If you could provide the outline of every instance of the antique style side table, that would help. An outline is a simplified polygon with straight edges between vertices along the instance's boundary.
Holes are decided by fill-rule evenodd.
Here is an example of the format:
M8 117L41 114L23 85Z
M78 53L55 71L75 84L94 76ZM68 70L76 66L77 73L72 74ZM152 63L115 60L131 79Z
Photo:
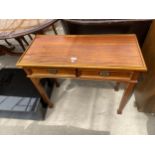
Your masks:
M120 82L123 82L127 84L127 86L122 97L117 113L121 114L126 104L132 93L134 87L138 80L139 73L147 70L136 36L133 34L126 35L60 35L56 36L44 35L38 35L34 40L28 50L24 53L20 59L17 64L18 67L22 67L26 72L28 77L32 80L33 83L46 103L52 108L53 104L48 97L40 82L41 78L69 78L85 80L109 80L116 81L116 90Z

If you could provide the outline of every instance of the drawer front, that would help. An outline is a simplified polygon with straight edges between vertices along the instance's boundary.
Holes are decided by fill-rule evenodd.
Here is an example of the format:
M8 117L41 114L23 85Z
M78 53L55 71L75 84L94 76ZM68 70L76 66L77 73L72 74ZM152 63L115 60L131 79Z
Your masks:
M75 69L66 68L68 69L64 68L33 68L32 70L32 74L38 75L36 74L45 75L53 76L51 75L56 76L68 76L66 75L71 76L75 76Z
M68 68L32 68L31 71L31 77L46 77L53 78L51 77L62 78L76 78L98 80L120 80L129 80L131 77L133 73L132 71L118 71L110 70L94 69L90 69Z
M79 69L79 73L80 77L88 77L91 76L89 77L103 78L101 77L106 78L130 78L133 72L131 71L116 71L110 70L94 69Z

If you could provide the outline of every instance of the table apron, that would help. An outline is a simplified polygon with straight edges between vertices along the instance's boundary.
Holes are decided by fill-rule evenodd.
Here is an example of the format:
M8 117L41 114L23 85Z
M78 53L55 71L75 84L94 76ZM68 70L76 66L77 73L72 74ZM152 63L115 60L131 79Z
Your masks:
M128 78L113 78L103 77L99 78L89 77L91 76L87 77L78 77L74 76L70 77L63 75L65 76L57 76L49 75L47 76L39 74L37 75L31 74L33 75L27 75L28 78L55 78L70 79L84 80L88 80L103 81L115 81L129 83L135 83L139 82L136 80L132 80Z

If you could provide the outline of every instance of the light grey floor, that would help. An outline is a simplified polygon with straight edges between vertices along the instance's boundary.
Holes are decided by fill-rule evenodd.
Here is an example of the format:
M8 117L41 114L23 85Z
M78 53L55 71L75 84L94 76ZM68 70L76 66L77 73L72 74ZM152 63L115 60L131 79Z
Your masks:
M117 115L116 112L118 106L123 92L124 85L122 85L120 90L116 93L113 89L115 83L111 82L88 81L72 80L68 80L63 79L59 80L61 84L59 88L55 88L51 96L51 100L54 102L55 106L53 109L48 109L45 120L41 121L24 120L14 119L0 118L0 134L98 134L112 135L119 134L155 134L155 118L153 114L147 114L138 112L134 104L134 96L132 96L122 115ZM20 58L6 55L0 57L0 68L7 67L5 68L15 67L16 61ZM58 34L63 34L62 28L59 24L57 29L60 33ZM17 44L16 51L21 51L21 49ZM47 34L52 34L53 32L51 31Z

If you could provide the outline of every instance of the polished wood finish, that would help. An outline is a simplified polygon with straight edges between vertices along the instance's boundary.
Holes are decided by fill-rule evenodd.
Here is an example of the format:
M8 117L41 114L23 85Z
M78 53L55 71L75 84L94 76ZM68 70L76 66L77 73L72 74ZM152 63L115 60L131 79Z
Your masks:
M147 63L148 72L144 73L141 79L135 89L135 93L134 91L136 101L136 105L139 111L144 112L155 113L155 20L154 20L151 26L147 36L146 38L142 49L143 55L145 59L146 65Z
M127 103L127 102L131 96L133 89L135 85L135 83L128 83L123 95L123 96L120 103L119 107L117 111L118 114L121 114L122 112L122 111ZM131 78L133 80L137 80L139 75L139 73L138 72L134 72Z
M51 109L53 106L53 104L50 100L45 90L41 84L40 82L41 78L30 78L32 82L42 97L45 103L48 104L48 105ZM32 69L27 69L25 68L24 70L27 74L28 75L32 73L31 70Z
M27 74L34 84L47 103L50 105L50 103L47 99L37 80L41 78L70 78L86 80L111 80L119 82L124 82L128 84L121 101L118 111L119 115L122 112L133 90L134 85L137 83L138 76L134 76L141 72L146 71L147 69L140 50L136 36L133 34L128 35L70 35L50 36L38 35L33 42L30 47L23 55L20 59L17 64L18 67L22 67L27 70Z
M20 63L21 66L31 66L39 67L37 66L47 67L45 66L52 67L67 67L74 68L77 66L83 68L107 69L134 70L146 70L146 67L135 35L77 35L79 36L74 35L60 36L62 35L54 36L49 36L45 35L45 36L38 35L35 40L31 47L26 53L24 57ZM71 58L75 58L76 63L72 62Z
M30 78L33 83L42 97L44 101L48 104L49 107L53 107L53 103L52 103L47 95L46 91L44 90L42 84L41 86L40 79L38 78Z

